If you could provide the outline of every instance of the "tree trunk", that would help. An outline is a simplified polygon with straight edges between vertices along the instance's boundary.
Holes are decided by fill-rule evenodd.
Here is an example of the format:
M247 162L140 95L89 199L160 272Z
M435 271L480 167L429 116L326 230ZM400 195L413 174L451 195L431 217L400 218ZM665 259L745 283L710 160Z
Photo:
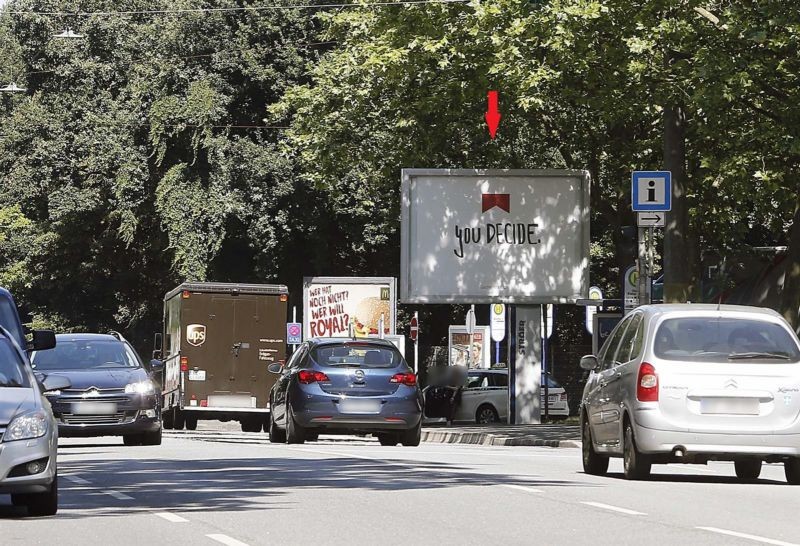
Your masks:
M686 172L685 125L685 113L681 105L665 106L663 111L664 129L664 169L672 172L672 210L667 213L664 241L664 302L685 302L690 299L693 288L693 272L695 268L691 257L693 253L690 241L688 207L686 196L687 180Z
M789 236L787 255L785 262L785 273L783 287L781 294L780 311L783 316L797 332L799 326L798 311L800 307L800 192L797 192L793 221Z

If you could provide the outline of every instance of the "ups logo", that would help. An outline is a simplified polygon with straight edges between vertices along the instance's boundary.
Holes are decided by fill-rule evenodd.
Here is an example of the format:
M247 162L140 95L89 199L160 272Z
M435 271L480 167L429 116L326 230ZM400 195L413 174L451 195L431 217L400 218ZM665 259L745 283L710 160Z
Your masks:
M188 343L193 346L200 346L205 342L206 338L206 326L199 324L191 324L187 326L187 330L186 335Z

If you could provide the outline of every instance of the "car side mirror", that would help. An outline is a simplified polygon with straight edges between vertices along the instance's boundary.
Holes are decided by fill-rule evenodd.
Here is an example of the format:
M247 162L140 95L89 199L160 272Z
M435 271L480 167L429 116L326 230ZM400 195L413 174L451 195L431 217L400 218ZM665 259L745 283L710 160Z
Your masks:
M52 349L56 346L56 340L55 333L51 330L32 330L32 341L29 345L29 349L36 351L40 351Z
M67 389L71 387L71 381L66 377L58 375L47 375L41 383L44 391L47 392L58 390Z
M159 373L164 370L164 365L163 361L155 358L149 362L149 368L152 373Z
M272 373L275 374L281 374L283 366L279 363L275 362L277 363L272 363L268 365L267 370Z
M594 355L586 355L581 358L580 363L580 367L585 370L590 371L596 371L599 367L599 363L597 357Z

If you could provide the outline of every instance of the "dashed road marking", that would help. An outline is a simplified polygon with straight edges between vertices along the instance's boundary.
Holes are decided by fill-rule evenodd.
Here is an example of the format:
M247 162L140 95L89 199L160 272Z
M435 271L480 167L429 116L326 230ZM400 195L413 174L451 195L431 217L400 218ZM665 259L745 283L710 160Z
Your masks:
M629 515L647 515L647 514L640 512L624 508L618 507L611 505L601 503L588 501L581 501L581 504L583 504L599 508L617 512Z
M133 500L133 497L130 496L120 492L113 490L105 490L101 492L115 498L119 500Z
M214 540L227 546L249 546L245 543L240 541L223 534L209 534L205 536Z
M798 546L797 544L769 538L733 531L712 527L697 527L697 529L720 534L741 538L772 545L779 546Z
M63 478L73 483L81 485L87 485L90 483L89 481L74 475L68 475Z
M188 520L182 517L172 513L168 512L157 512L154 514L168 521L176 523L181 523L188 522Z
M531 487L513 484L500 484L501 486L512 489L523 491L530 493L543 493L542 490Z

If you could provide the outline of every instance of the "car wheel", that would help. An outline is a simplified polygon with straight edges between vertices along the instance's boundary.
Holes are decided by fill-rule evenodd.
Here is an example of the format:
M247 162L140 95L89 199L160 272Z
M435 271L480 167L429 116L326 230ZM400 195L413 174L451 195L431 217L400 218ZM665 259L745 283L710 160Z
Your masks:
M290 403L287 400L286 409L286 440L288 444L303 444L305 440L305 436L303 427L297 424L294 418Z
M481 424L486 424L495 423L499 422L499 417L497 412L494 407L488 404L484 404L479 407L476 412L476 423Z
M36 517L56 515L58 507L58 478L56 474L54 478L49 491L42 493L28 494L24 495L23 504L27 507L28 515Z
M123 436L123 442L125 446L137 446L142 445L143 441L143 434L127 434Z
M382 433L377 435L378 440L382 446L396 446L399 441L397 434L393 433Z
M742 481L756 481L760 475L762 464L761 460L757 459L746 459L744 460L739 460L734 462L735 471L737 478Z
M177 408L173 408L174 415L173 418L173 426L174 430L183 430L185 426L185 415L181 409Z
M278 427L274 420L273 416L273 412L270 412L269 423L269 428L268 432L269 436L269 441L272 443L286 443L286 431Z
M162 428L159 428L157 431L149 432L143 434L141 444L146 446L161 445L162 441Z
M185 425L187 430L191 430L192 431L196 430L198 422L198 420L196 416L186 416L185 419Z
M636 446L633 430L631 423L627 422L625 425L624 438L624 451L623 455L624 473L625 478L631 480L643 480L649 477L651 469L651 462L647 456L639 452Z
M404 432L401 437L401 442L403 446L415 447L420 445L421 439L421 418L420 422L413 428Z
M588 420L584 418L582 425L582 459L584 472L591 475L606 475L609 464L609 457L598 454L594 449L590 426Z
M784 461L784 466L785 474L787 482L791 485L800 485L800 458L792 458Z

